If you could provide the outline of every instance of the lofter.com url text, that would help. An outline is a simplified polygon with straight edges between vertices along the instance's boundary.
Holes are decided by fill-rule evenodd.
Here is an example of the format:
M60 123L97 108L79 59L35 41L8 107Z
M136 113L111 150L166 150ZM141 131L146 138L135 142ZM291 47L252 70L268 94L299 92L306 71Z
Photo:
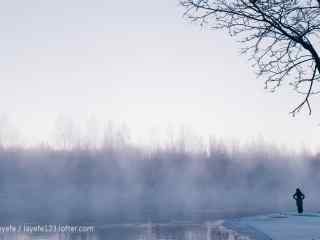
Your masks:
M18 232L25 233L91 233L95 232L95 227L93 226L84 226L74 225L46 224L42 225L38 224L26 224L18 225L10 224L8 225L0 225L0 233L20 233Z

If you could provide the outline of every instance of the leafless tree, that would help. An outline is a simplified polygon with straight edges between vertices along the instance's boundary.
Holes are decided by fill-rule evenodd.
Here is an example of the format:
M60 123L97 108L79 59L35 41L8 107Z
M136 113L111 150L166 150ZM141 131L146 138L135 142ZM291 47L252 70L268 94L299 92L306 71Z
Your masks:
M208 25L214 29L226 29L231 36L236 36L243 46L241 53L249 54L250 59L259 76L265 77L265 88L274 91L285 81L292 85L296 92L303 95L303 99L290 113L294 116L306 105L311 116L311 111L310 100L313 95L319 93L320 71L319 45L318 45L320 29L320 0L182 0L181 4L185 9L185 16L189 18L193 21Z

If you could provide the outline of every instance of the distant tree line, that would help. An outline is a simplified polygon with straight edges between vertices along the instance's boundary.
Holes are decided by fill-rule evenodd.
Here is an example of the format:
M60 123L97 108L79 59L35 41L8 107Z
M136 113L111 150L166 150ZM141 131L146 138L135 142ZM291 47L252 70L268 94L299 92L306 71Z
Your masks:
M44 222L52 221L81 222L101 221L106 222L146 221L151 219L155 220L182 219L198 213L200 217L216 217L226 214L246 214L278 209L287 209L291 207L290 194L297 186L303 186L306 191L312 191L319 196L317 182L320 178L320 157L310 154L295 154L283 153L274 147L257 145L245 148L229 148L222 144L212 143L206 151L190 152L176 148L157 149L152 152L128 145L122 149L109 147L98 149L78 148L63 150L44 148L23 149L15 148L0 148L0 221L14 220ZM309 206L317 207L317 203L310 201ZM199 214L202 212L212 214L209 216Z

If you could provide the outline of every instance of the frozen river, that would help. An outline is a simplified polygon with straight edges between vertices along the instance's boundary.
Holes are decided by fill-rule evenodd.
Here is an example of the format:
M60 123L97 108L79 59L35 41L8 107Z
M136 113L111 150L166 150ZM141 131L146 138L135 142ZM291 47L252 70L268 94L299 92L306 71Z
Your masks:
M14 232L4 232L4 226L0 226L0 240L96 240L192 240L288 240L320 240L320 214L314 213L310 213L299 215L292 213L286 213L282 214L273 214L250 217L244 217L200 223L174 222L168 223L124 224L110 224L91 226L87 225L80 229L78 225L58 225L59 231L52 231L52 224L49 232L42 229L44 225L30 224L24 231ZM75 227L78 231L73 231L70 227ZM30 232L31 226L33 227L34 232Z

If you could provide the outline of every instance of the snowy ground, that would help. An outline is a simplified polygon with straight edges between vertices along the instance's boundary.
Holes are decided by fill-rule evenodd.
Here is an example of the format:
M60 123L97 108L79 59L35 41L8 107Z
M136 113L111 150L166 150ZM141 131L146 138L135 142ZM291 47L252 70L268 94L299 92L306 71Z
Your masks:
M300 215L293 213L287 213L285 214L274 214L254 217L250 217L231 220L223 223L224 228L228 229L233 231L235 236L241 235L244 239L271 240L320 240L320 213L307 213ZM234 239L239 239L239 237L234 237Z

